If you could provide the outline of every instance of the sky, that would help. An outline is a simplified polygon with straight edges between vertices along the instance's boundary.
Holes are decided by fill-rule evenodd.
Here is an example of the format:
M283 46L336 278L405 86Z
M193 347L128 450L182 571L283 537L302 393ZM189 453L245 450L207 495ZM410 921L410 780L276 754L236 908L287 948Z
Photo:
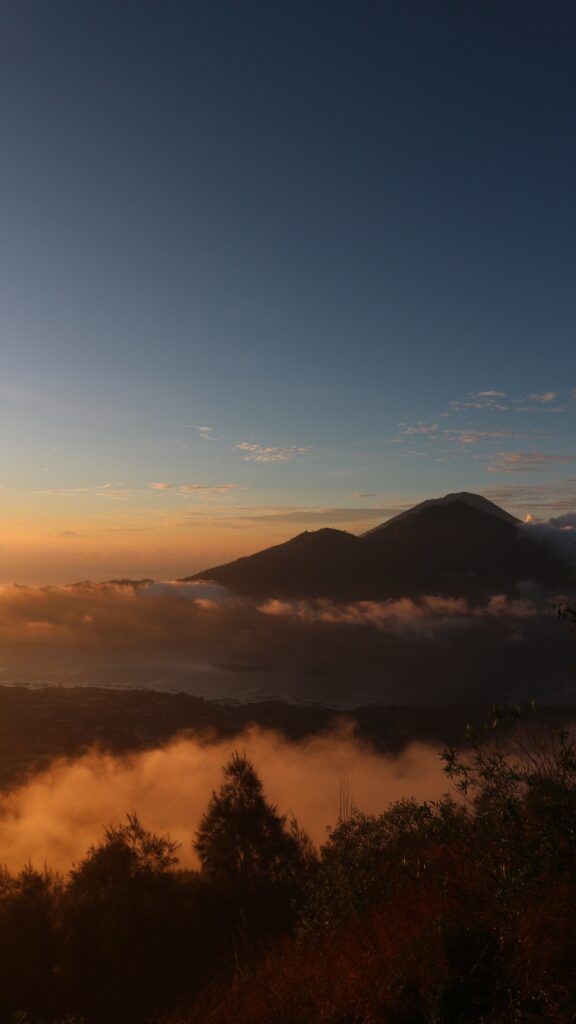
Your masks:
M0 21L0 582L42 583L129 576L173 579L328 524L360 533L419 500L457 490L479 491L518 515L545 518L576 510L574 240L576 236L576 8L569 2L302 2L184 2L180 0L2 0Z

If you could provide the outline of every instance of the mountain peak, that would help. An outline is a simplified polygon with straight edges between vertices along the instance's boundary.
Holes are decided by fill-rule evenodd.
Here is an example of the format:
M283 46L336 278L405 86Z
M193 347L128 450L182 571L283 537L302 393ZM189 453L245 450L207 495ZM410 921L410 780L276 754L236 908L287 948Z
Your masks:
M520 521L483 496L463 491L424 501L360 537L330 527L302 533L285 542L230 563L208 569L187 579L209 579L237 592L258 597L328 598L335 601L386 600L397 597L437 594L483 600L492 594L515 593L518 581L531 579L556 588L566 575L557 557L528 532L519 529Z
M292 538L288 543L294 544L299 543L319 542L329 544L345 543L351 540L356 541L357 537L349 532L330 527L323 527L316 530L310 531L306 530Z
M453 492L438 498L428 499L402 512L362 535L367 536L386 529L391 525L410 517L416 516L429 510L445 506L463 505L482 513L517 526L521 521L485 497L471 492L461 491L463 492Z

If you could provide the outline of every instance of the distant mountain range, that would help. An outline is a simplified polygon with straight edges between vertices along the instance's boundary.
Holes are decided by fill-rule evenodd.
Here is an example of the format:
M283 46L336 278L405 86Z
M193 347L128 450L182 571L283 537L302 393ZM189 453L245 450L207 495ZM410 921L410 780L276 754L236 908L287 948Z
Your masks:
M433 594L481 599L495 593L518 594L518 583L529 581L546 589L558 588L574 582L573 572L561 560L554 547L506 511L479 495L462 492L424 501L360 536L330 528L304 532L284 543L187 577L187 581L211 580L238 593L260 597L327 598L340 601L371 600Z

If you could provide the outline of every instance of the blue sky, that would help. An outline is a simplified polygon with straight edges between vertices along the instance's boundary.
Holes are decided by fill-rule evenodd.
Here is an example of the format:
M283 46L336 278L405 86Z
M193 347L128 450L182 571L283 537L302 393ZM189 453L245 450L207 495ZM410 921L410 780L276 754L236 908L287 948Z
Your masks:
M568 3L219 3L83 0L5 0L0 11L0 434L1 532L5 574L29 579L128 572L154 575L188 571L320 524L361 530L414 500L456 489L480 490L518 512L544 516L576 506L574 310L576 10Z

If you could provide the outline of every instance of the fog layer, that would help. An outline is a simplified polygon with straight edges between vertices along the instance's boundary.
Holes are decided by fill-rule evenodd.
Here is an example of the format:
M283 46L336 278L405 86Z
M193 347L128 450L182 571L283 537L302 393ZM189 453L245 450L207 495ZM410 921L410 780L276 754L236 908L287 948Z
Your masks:
M368 812L381 812L389 802L410 794L421 800L437 797L448 788L436 749L419 744L410 745L397 757L380 755L345 730L293 743L273 732L252 728L233 740L213 741L182 737L160 748L121 758L94 750L75 760L56 760L49 768L0 798L0 846L2 862L15 871L29 861L40 868L45 863L64 872L79 860L108 824L121 822L127 812L137 812L148 829L167 834L181 843L179 854L181 866L196 866L191 841L213 789L219 788L222 768L233 750L245 751L258 769L268 795L282 813L293 812L318 845L326 838L326 826L337 822L343 792L349 802Z

